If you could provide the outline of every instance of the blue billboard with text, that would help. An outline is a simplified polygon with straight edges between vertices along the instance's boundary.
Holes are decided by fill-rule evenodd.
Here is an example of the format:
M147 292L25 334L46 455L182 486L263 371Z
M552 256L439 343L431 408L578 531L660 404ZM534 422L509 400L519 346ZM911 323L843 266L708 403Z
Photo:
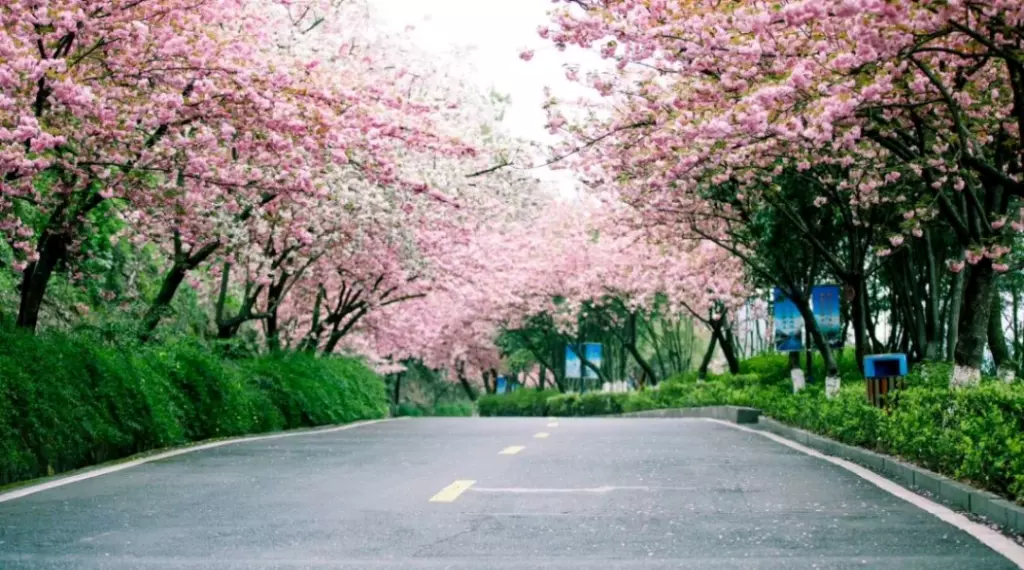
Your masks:
M775 287L774 292L774 343L776 351L785 352L794 352L803 350L803 320L795 304L779 289Z

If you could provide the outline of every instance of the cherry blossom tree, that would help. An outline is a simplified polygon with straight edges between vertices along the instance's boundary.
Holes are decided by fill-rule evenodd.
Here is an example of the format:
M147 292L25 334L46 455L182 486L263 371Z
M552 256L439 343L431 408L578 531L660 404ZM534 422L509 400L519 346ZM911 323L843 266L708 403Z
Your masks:
M1015 205L1021 195L1019 76L1020 6L1009 2L968 3L919 1L880 5L866 2L733 3L727 11L715 2L688 2L581 0L567 3L539 33L560 48L573 45L596 51L616 64L617 73L569 73L587 83L601 98L575 117L557 101L550 104L550 127L565 134L565 145L555 155L569 157L596 184L616 187L624 199L648 215L679 221L727 217L730 203L771 203L787 216L793 214L775 195L779 175L799 172L819 194L818 205L842 201L850 232L875 210L882 208L906 215L897 233L879 237L873 248L883 256L913 239L928 239L921 221L938 220L955 235L969 265L955 353L959 377L975 377L981 362L994 276L1008 269L1006 258L1013 232L1024 229ZM865 248L857 244L854 258L842 260L795 220L794 225L831 265L854 281L862 282ZM730 188L733 195L723 201L721 188ZM711 235L716 221L701 229ZM964 266L952 259L954 271ZM712 188L719 196L708 201Z

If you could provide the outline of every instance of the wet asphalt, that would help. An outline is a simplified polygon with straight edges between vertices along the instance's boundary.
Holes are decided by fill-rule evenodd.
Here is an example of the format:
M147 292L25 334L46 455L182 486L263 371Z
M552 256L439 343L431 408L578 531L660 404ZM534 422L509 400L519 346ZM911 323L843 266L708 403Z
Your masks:
M708 421L681 419L561 419L550 428L548 418L441 418L391 421L336 432L241 443L185 454L0 503L0 569L185 569L418 569L431 570L530 569L799 569L1002 570L1016 567L974 538L840 468L757 435ZM429 500L456 481L473 483L448 503ZM499 455L508 446L524 446L517 454Z

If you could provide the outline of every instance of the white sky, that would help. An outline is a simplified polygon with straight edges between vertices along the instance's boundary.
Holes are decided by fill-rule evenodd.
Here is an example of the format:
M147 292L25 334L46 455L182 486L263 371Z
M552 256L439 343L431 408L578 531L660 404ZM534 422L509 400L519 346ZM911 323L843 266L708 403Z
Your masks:
M555 97L576 97L580 88L566 81L563 63L572 62L571 52L562 53L537 35L537 27L548 22L547 11L555 5L549 0L368 0L371 15L389 30L400 31L410 25L416 28L410 33L415 43L427 52L445 54L453 49L468 50L465 74L477 80L482 90L493 88L500 93L511 96L511 103L505 115L505 126L513 136L549 144L555 140L544 128L546 120L542 105L544 100L543 87L550 86ZM551 171L545 168L533 171L539 178L552 181L564 192L572 188L572 176L566 171ZM519 52L526 47L534 49L537 55L530 63L519 59Z

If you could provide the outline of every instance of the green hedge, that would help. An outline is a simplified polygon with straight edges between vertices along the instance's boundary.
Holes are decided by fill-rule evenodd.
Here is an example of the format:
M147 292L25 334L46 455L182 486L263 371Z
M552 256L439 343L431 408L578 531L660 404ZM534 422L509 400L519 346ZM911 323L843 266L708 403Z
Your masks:
M393 415L396 417L422 417L426 416L443 417L468 417L473 415L474 409L472 403L468 402L462 402L440 403L432 408L428 406L415 404L410 402L403 402L394 409Z
M150 450L204 439L383 417L388 407L383 380L358 361L338 358L318 359L305 354L232 361L220 358L198 343L180 342L150 346L115 347L87 334L46 334L36 337L0 331L0 485L69 470Z
M527 389L523 389L505 394L493 394L482 396L477 403L480 416L547 416L547 399L558 395L558 391L539 391Z

